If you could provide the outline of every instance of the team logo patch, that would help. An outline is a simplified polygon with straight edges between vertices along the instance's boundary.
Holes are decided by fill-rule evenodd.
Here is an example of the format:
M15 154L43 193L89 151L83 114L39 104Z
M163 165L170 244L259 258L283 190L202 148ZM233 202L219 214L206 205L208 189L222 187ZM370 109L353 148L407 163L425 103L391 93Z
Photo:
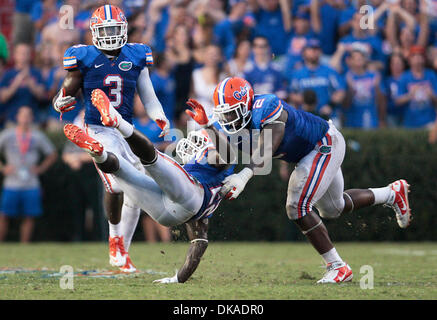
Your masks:
M247 95L247 86L243 86L245 87L240 87L240 91L234 91L233 95L235 99L239 100L240 102L243 98L243 97Z
M323 145L319 147L319 152L323 154L329 154L331 151L331 146L330 146Z
M129 71L132 67L132 62L125 61L121 61L119 65L119 69L123 71Z

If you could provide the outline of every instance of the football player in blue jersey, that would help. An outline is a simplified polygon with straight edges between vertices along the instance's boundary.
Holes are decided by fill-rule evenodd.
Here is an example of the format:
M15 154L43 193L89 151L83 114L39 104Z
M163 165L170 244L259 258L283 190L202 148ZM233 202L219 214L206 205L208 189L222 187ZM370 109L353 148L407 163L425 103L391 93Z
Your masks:
M67 124L64 128L64 132L68 139L91 154L100 170L106 174L111 174L125 194L156 221L165 226L175 226L185 223L191 243L185 263L174 277L155 280L161 283L170 283L185 282L196 269L208 244L207 235L208 219L219 205L223 197L219 192L222 186L222 181L233 172L234 166L229 164L233 154L225 135L219 133L217 129L211 128L214 139L210 139L207 132L190 132L187 139L180 140L177 146L177 152L185 164L183 167L170 157L158 151L150 140L138 131L115 110L105 93L99 89L94 89L92 96L92 102L101 115L103 124L120 132L135 154L140 160L145 169L146 173L139 173L135 166L118 154L110 152L98 141L73 124ZM200 124L208 124L208 118L203 108L198 106L197 102L189 100L187 104L195 110L189 114ZM226 153L221 151L222 145Z
M90 21L93 42L93 46L77 45L69 48L65 53L63 61L65 69L69 71L58 94L54 97L53 102L54 109L61 113L71 111L75 104L75 96L81 88L85 101L85 124L88 134L99 140L106 150L121 156L140 171L144 172L142 165L117 130L102 125L99 112L93 106L91 100L91 92L96 88L100 88L110 97L112 105L116 108L124 120L132 124L134 94L137 91L149 115L162 129L162 135L169 131L169 122L155 93L149 75L148 67L154 63L151 50L147 45L135 43L127 43L127 21L123 13L118 7L111 5L105 5L98 8L93 14ZM127 196L123 197L122 190L111 175L97 169L105 186L106 191L104 200L109 222L109 248L110 264L118 267L127 272L134 272L135 268L129 257L128 250L140 213L139 207Z
M403 228L409 226L411 214L408 199L409 186L405 180L398 180L385 187L370 189L353 189L344 191L344 184L341 166L345 153L345 143L344 138L331 122L302 110L297 110L272 94L254 95L251 85L246 80L239 78L227 78L219 83L214 93L214 113L222 129L230 135L246 132L250 135L260 132L257 146L252 148L250 164L246 165L241 171L226 177L221 193L231 200L237 198L254 174L265 173L263 169L269 164L273 157L297 164L290 177L287 196L286 210L288 217L296 223L325 261L328 270L319 283L337 283L351 280L353 276L351 268L341 258L330 240L327 229L318 215L312 210L314 205L322 218L337 218L343 213L347 213L360 208L378 204L390 206L394 209L399 226Z

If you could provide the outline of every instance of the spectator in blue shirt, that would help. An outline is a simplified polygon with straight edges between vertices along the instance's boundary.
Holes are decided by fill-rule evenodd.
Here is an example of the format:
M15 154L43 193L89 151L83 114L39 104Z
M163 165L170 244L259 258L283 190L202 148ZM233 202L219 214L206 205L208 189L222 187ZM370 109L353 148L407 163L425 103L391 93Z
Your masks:
M425 48L418 46L413 46L410 50L410 55L409 60L410 70L405 72L400 79L399 90L399 95L396 101L397 105L407 104L405 112L403 125L408 128L418 128L431 127L436 118L435 107L437 103L437 78L434 71L425 68Z
M311 11L311 26L313 31L317 34L320 41L323 54L322 58L324 62L335 52L338 35L338 23L341 10L345 10L348 0L328 0L324 1L316 0L312 0L310 9Z
M366 47L370 57L369 68L376 70L383 70L385 65L386 57L383 51L383 44L381 39L377 36L373 35L366 29L361 28L361 20L364 15L357 11L354 15L352 22L352 30L350 34L341 38L338 44L337 49L331 60L331 65L339 72L344 74L347 70L347 66L345 58L345 53L349 53L351 51L354 44L358 43Z
M390 1L378 0L359 0L355 3L351 2L345 9L341 11L339 21L339 31L340 37L344 36L350 33L352 29L353 22L353 18L356 12L359 12L362 7L366 5L370 7L372 11L368 13L368 18L365 18L365 22L369 23L370 15L373 20L373 25L370 26L369 31L372 34L378 34L383 35L382 33L385 29L388 11L393 5Z
M257 94L264 94L273 93L282 99L286 99L286 84L281 72L280 72L279 68L274 65L271 60L271 53L269 43L265 37L258 36L253 39L252 48L253 46L253 64L252 68L244 73L244 78L250 83Z
M395 102L399 94L399 90L400 80L406 68L406 62L402 55L398 53L395 53L390 56L389 63L389 75L385 78L384 85L387 91L387 122L388 126L395 127L401 126L403 122L403 117L405 110L405 105L398 106Z
M368 53L364 47L356 46L352 50L347 59L349 70L345 75L347 84L347 92L344 105L345 113L345 122L343 126L353 128L374 129L380 127L384 127L386 122L386 106L382 79L379 73L368 69L367 63L368 59Z
M345 87L343 82L337 72L329 67L320 64L321 49L319 40L313 39L306 44L303 53L304 65L301 69L290 72L289 80L290 84L290 100L294 105L298 106L303 104L303 92L308 89L315 91L317 98L317 105L316 110L317 114L327 117L331 117L335 116L334 111L335 106L342 103L345 96Z
M301 67L303 63L302 52L308 40L315 38L315 34L312 31L310 25L310 15L307 13L302 13L298 12L294 18L293 23L294 27L288 43L287 55L286 60L286 66L284 70L296 69Z
M42 1L38 1L32 6L31 17L34 26L34 30L36 33L36 41L37 45L40 41L40 34L44 26L48 24L57 20L59 9L62 4L59 0L44 0Z
M43 83L41 75L39 71L31 66L31 47L27 44L17 44L14 49L13 55L14 59L14 67L6 72L0 82L0 103L2 103L5 110L1 110L6 114L6 120L15 121L18 108L24 105L30 106L36 115L37 109L40 101L46 97L45 87Z
M272 53L275 55L280 56L285 54L287 49L287 40L292 27L291 13L291 9L289 6L288 0L250 0L250 3L253 10L256 22L255 29L255 35L263 36L268 39Z

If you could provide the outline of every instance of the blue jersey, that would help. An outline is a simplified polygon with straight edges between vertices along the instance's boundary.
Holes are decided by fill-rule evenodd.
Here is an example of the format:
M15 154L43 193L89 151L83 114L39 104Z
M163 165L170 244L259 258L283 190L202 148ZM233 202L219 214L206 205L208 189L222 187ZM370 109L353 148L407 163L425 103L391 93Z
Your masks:
M377 86L384 91L382 87L382 83L379 79L379 74L371 71L365 73L361 75L354 74L353 72L349 71L345 77L348 77L353 88L349 88L355 92L351 104L345 111L346 120L345 123L345 127L362 128L370 129L371 128L377 128L379 125L379 120L376 99L376 88Z
M399 94L400 78L395 78L392 76L390 76L385 79L385 87L387 91L387 113L389 121L394 122L393 125L400 126L403 120L403 115L405 111L405 105L400 106L396 105L395 101Z
M321 3L320 7L321 29L318 35L321 45L322 52L327 55L331 55L336 51L337 35L338 23L339 17L341 10L338 9L323 1L325 3Z
M373 35L368 35L358 38L351 33L345 36L338 41L344 45L349 52L356 43L360 43L366 50L370 55L370 60L375 61L379 61L385 64L387 57L384 52L383 48L383 44L382 40L378 37ZM342 61L342 66L344 71L348 71L348 67L346 63L346 55L344 55Z
M335 70L327 66L320 65L315 69L311 69L306 66L302 67L302 68L291 73L290 80L290 92L303 93L304 90L309 89L313 90L316 94L317 98L317 104L316 111L319 112L320 108L329 103L333 92L345 89L345 85L343 80Z
M403 95L414 90L414 95L407 105L404 116L404 126L411 128L418 128L426 126L435 121L436 117L436 114L432 100L428 92L431 91L435 96L437 93L437 78L433 70L426 69L421 78L416 78L411 71L405 71L399 82L399 95Z
M151 50L147 45L141 44L129 44L122 47L118 56L112 60L108 59L101 51L94 46L77 45L69 48L65 53L64 58L64 68L69 71L74 70L79 70L83 78L82 89L85 101L85 123L90 124L101 125L100 112L91 104L91 94L94 89L100 89L104 91L109 98L112 104L126 121L132 123L134 96L136 89L137 80L141 71L144 67L153 65L153 59Z
M270 123L278 118L283 110L287 111L288 117L285 127L285 131L283 139L273 157L289 162L297 163L315 148L316 144L325 136L329 128L328 122L319 117L304 111L295 109L274 95L270 94L263 95L255 95L254 101L252 107L251 129L255 129L262 130L264 126Z
M273 92L277 95L285 95L286 88L285 84L285 80L282 74L277 66L273 63L269 63L266 68L262 68L254 62L253 67L245 72L243 78L247 80L252 86L254 91L260 93L264 93Z
M209 150L215 150L214 144L209 143L203 150L199 152L186 164L183 167L187 172L198 180L202 185L204 189L204 198L203 203L199 211L192 219L197 220L203 218L209 218L218 206L223 198L219 192L222 186L222 181L234 172L235 164L225 170L219 169L208 164L207 160Z
M280 8L279 7L273 11L269 11L262 9L260 9L254 13L255 19L256 19L255 30L254 29L255 36L263 36L268 39L271 49L272 53L278 56L286 53L287 40L289 36L288 32L284 30L284 25Z

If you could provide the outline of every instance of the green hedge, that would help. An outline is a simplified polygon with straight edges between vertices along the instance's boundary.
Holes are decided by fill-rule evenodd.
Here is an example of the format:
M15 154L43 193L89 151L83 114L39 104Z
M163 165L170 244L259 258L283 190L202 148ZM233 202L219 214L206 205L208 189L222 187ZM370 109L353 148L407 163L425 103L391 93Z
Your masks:
M409 228L403 230L398 227L392 210L379 206L359 210L350 214L346 214L335 220L324 220L332 239L336 241L415 240L437 240L437 214L435 208L437 201L436 179L437 173L437 146L428 144L426 131L391 130L373 131L357 131L343 130L347 145L346 156L342 167L345 183L345 189L376 187L384 186L397 179L404 178L411 184L410 203L413 210L414 219ZM281 180L278 173L278 161L271 176L256 176L250 181L245 190L236 201L225 203L218 208L210 222L212 238L220 240L225 239L252 240L290 240L303 239L303 237L286 215L285 206L287 183Z
M437 146L427 144L427 133L423 131L389 130L379 131L343 131L348 146L342 172L345 180L345 189L354 188L380 187L400 178L405 178L411 185L410 202L413 210L414 220L408 229L403 230L398 227L392 209L377 206L344 215L334 220L325 220L332 239L336 241L346 241L437 240L437 215L435 211L437 200L436 180L437 172ZM287 240L299 240L304 238L286 215L285 206L287 183L281 180L278 173L278 161L275 161L272 174L268 176L257 176L252 179L238 199L232 202L224 201L210 220L210 238L214 240L278 241ZM74 204L83 197L75 189L76 183L82 182L82 192L88 185L89 190L99 189L98 178L92 166L80 175L71 171L60 161L42 177L44 192L44 216L38 220L36 240L71 240L72 225L75 213ZM48 134L60 151L65 140L61 134ZM183 230L179 239L185 238ZM95 200L100 195L94 194Z

